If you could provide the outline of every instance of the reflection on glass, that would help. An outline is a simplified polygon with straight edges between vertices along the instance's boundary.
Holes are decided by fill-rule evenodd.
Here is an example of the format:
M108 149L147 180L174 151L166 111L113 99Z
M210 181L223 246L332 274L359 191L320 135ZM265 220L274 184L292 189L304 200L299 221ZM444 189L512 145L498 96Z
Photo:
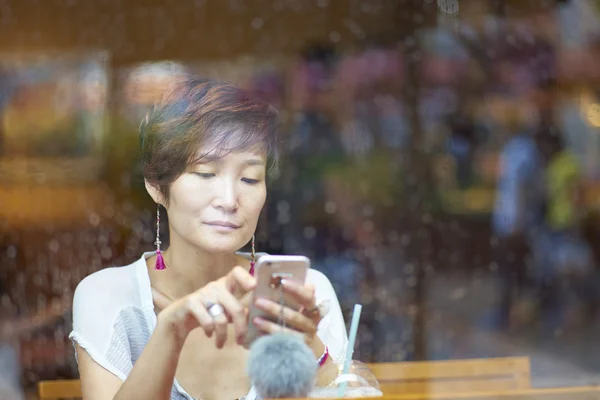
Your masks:
M167 11L156 9L133 10L123 2L74 2L70 34L93 37L112 46L113 65L105 53L14 52L0 55L0 280L5 282L2 306L10 315L33 316L57 297L72 298L74 288L87 274L111 265L126 265L154 245L154 211L138 169L138 123L169 84L183 73L230 80L268 100L280 109L282 154L278 179L269 180L268 204L256 231L257 250L277 254L304 254L311 257L311 266L329 277L347 316L354 303L365 304L355 357L365 362L482 358L522 355L531 357L533 386L600 384L600 354L594 340L599 336L600 194L599 4L591 0L539 1L423 1L410 8L406 2L339 1L272 1L259 5L232 1L209 7L203 1L176 3ZM71 348L62 342L69 320L22 337L23 378L31 389L39 378L76 377ZM103 33L119 31L111 25L78 26L81 12L125 26L133 33L116 39ZM354 380L361 387L378 388L365 370L358 368ZM298 28L297 18L309 20L307 31ZM18 360L16 346L5 353ZM113 4L103 11L94 7L101 3ZM18 18L6 13L9 27Z

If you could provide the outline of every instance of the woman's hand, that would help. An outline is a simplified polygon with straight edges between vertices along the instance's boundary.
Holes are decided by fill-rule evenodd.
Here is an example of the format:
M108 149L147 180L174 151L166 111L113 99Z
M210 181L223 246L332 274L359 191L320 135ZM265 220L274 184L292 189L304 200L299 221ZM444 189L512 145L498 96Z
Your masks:
M317 358L323 354L324 346L317 335L317 328L319 323L323 317L319 309L316 305L315 292L314 286L310 285L302 285L290 280L283 280L282 283L284 292L290 295L302 306L300 310L296 311L290 308L282 306L276 302L265 298L261 298L257 299L255 305L276 320L282 319L285 325L283 328L278 323L262 318L255 318L253 322L263 333L268 334L280 332L284 332L291 333L302 336L306 344L310 347Z
M158 315L158 326L165 328L174 335L178 343L182 344L193 329L202 328L208 337L216 334L216 348L222 348L227 341L227 324L233 323L235 330L236 342L241 345L247 330L247 309L240 299L248 292L253 290L257 281L243 268L238 266L225 276L178 300L172 301L159 292L153 289L153 296L154 304L161 310Z

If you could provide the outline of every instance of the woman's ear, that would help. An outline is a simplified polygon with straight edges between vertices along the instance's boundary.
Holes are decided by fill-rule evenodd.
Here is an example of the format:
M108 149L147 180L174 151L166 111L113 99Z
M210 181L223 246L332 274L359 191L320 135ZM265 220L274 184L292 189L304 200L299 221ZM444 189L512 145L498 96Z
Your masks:
M164 206L164 197L160 190L158 186L149 182L148 180L144 179L145 187L149 195L151 196L155 203L160 204Z

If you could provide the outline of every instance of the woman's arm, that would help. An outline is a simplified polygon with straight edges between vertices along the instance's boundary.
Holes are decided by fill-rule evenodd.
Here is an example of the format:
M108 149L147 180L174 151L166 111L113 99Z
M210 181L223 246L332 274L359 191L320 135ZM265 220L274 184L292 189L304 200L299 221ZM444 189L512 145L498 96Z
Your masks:
M338 367L333 360L330 354L325 363L317 370L316 387L324 387L328 385L336 379L338 375ZM321 357L325 350L325 346L318 336L311 347L317 359Z
M116 395L123 383L118 377L102 367L93 360L86 350L76 344L76 350L81 383L82 389L83 399L88 400L99 400L114 399Z
M182 346L160 323L155 330L140 357L136 362L125 382L120 379L102 367L92 359L86 350L77 345L77 351L82 388L83 400L125 399L129 400L142 399L169 399L177 365Z
M83 347L77 346L79 369L84 400L169 400L180 354L189 332L197 328L202 328L209 337L216 335L216 348L222 348L227 339L227 326L230 319L235 327L237 343L241 343L244 336L247 324L245 309L237 299L255 288L255 280L244 268L236 267L227 276L209 284L188 296L172 302L157 292L153 293L155 306L162 310L158 315L157 325L141 355L136 361L124 382L118 377L104 368ZM206 305L208 301L221 305L226 313L214 318L209 315Z

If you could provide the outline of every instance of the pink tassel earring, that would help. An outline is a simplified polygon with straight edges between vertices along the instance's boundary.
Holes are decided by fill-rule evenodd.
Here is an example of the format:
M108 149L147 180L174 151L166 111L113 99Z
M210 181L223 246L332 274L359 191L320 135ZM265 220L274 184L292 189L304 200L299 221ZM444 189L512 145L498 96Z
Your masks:
M251 251L250 268L250 272L249 270L250 275L254 276L255 272L256 257L255 246L255 235L252 236L251 247Z
M155 243L156 247L156 257L157 255L155 266L155 270L162 270L166 269L166 267L161 251L160 247L161 243L160 238L160 206L161 205L157 204L157 220L156 239Z

